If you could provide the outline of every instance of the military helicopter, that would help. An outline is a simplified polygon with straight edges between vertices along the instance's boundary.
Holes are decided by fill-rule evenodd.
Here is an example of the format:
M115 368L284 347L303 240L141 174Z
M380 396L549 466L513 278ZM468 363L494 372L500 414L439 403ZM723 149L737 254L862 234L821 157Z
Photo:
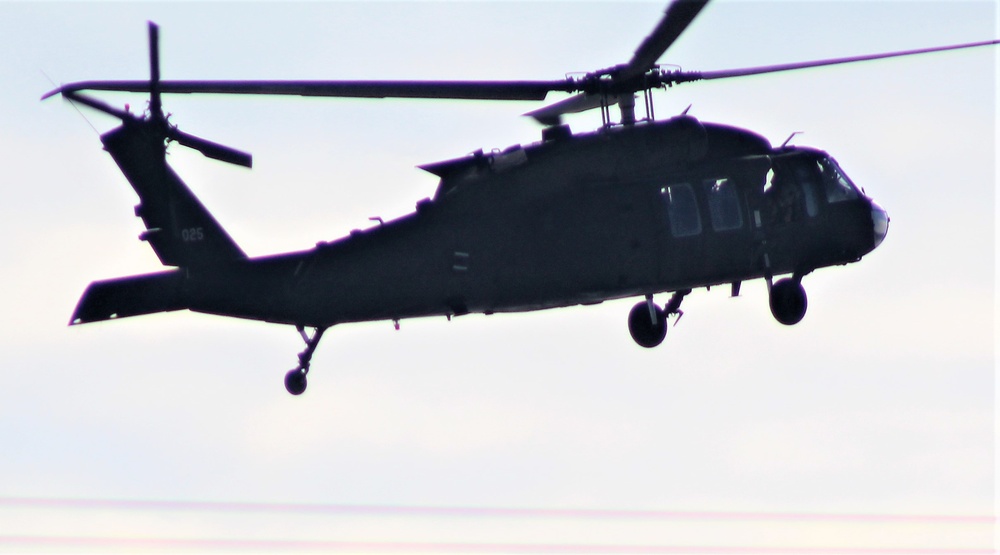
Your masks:
M802 279L816 269L856 262L885 240L889 215L856 186L826 151L784 144L777 147L753 131L698 120L685 114L663 120L654 118L651 91L679 84L997 44L998 40L881 54L710 72L666 71L655 64L703 9L708 0L675 0L629 62L579 76L549 81L172 81L160 79L157 25L149 23L150 79L141 81L90 81L68 84L50 92L121 119L122 125L102 135L102 143L141 199L134 211L147 228L140 236L170 270L90 283L72 314L71 325L182 309L296 326L305 344L296 366L285 375L285 387L293 396L305 392L312 356L328 327L345 323L481 313L533 311L639 296L626 321L635 343L648 349L661 344L686 295L696 288L729 285L736 296L744 280L765 279L771 313L779 323L793 326L804 317L808 305ZM420 166L441 179L433 197L417 201L415 212L307 250L249 258L166 162L167 144L177 142L216 160L251 167L250 154L182 132L164 114L162 95L178 93L287 95L372 98L418 98L541 101L551 92L574 93L569 98L527 113L545 126L540 142ZM148 111L138 115L80 93L87 90L149 93ZM600 108L604 125L592 132L573 133L560 116ZM636 117L636 97L642 92L646 117ZM662 306L654 302L654 295L672 293Z

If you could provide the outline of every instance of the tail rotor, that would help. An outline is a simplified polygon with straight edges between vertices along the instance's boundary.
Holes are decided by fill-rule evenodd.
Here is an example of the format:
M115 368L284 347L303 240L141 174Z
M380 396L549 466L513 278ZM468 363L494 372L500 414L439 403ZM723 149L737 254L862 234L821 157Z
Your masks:
M150 68L150 92L149 109L151 117L163 121L165 124L166 119L162 111L162 104L160 90L160 79L158 37L158 26L150 20L148 24Z
M77 87L62 87L48 93L41 98L45 99L56 94L61 94L67 99L84 105L117 118L127 125L141 125L163 138L164 142L173 141L198 151L209 158L249 168L252 168L252 154L195 136L180 130L169 121L162 108L159 56L159 39L158 26L152 22L148 23L150 77L147 87L149 92L148 113L142 116L136 116L126 110L119 109L100 100L81 94Z

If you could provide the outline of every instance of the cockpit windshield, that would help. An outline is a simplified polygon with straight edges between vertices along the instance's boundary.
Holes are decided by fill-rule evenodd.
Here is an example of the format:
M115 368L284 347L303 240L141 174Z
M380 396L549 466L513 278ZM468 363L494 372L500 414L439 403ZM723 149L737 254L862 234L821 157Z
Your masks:
M816 161L822 180L824 190L829 203L833 203L857 199L859 196L858 190L833 159L828 157L817 158Z

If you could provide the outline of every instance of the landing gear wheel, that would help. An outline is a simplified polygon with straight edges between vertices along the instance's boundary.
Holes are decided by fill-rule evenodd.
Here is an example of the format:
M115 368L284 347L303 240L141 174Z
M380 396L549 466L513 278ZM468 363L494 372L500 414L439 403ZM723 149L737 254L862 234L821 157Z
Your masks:
M769 301L772 314L777 321L785 325L793 325L801 321L807 311L807 297L804 289L799 281L789 278L785 278L773 284L770 290L770 297Z
M292 395L297 396L303 393L307 387L307 382L306 375L308 374L312 357L324 332L328 328L322 327L316 327L311 338L306 332L304 326L298 325L296 328L306 345L305 350L298 355L299 365L285 374L285 388Z
M638 303L631 309L628 318L628 327L633 340L639 345L646 348L653 348L662 343L667 333L667 321L665 311L647 301Z
M306 374L300 369L297 368L287 372L284 380L286 390L292 395L298 396L306 390L307 386L307 381Z

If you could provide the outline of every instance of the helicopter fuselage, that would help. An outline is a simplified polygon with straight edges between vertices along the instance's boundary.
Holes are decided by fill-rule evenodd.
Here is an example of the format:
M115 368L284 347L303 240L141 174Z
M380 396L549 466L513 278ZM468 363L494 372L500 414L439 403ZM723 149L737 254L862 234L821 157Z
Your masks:
M312 355L328 327L351 322L537 310L642 295L628 315L628 330L638 345L651 349L664 341L670 316L680 317L682 298L696 288L730 283L735 296L744 280L765 279L771 313L784 326L801 322L809 304L801 278L818 268L855 262L879 245L887 234L889 215L852 183L833 158L821 150L783 145L776 148L758 134L732 126L704 123L685 115L655 122L652 91L682 83L725 79L1000 44L999 40L709 72L659 68L657 61L702 11L709 0L673 0L628 62L556 80L449 81L435 80L160 80L158 26L149 22L150 79L141 81L83 81L62 86L50 92L119 119L123 124L100 138L141 200L135 211L147 228L140 236L171 271L92 282L76 306L71 325L181 309L294 325L306 343L296 366L285 375L285 388L295 396L305 391ZM541 142L421 166L441 179L434 196L417 203L415 212L303 251L249 258L166 162L167 142L175 142L220 161L251 168L251 154L179 130L163 110L162 94L289 95L319 97L540 101L553 91L572 95L526 113L546 126ZM81 92L113 91L149 93L149 110L138 116ZM575 134L561 124L562 116L600 108L604 126L593 133ZM647 119L636 121L637 94L643 94ZM654 302L654 294L673 293L662 307ZM618 105L619 124L611 122L611 107Z
M765 139L749 131L680 117L666 121L611 128L575 137L562 128L540 143L423 166L442 178L433 198L418 202L416 212L301 252L196 264L149 277L171 283L172 308L320 328L347 322L535 310L702 287L791 273L800 277L819 267L855 262L881 242L887 221L884 212L858 191L825 152L802 148L773 149ZM183 223L171 232L190 247L230 241L220 227ZM134 145L136 141L104 141L127 176L144 172L125 166L141 163L142 157L114 151L117 144ZM80 308L75 320L105 319Z

